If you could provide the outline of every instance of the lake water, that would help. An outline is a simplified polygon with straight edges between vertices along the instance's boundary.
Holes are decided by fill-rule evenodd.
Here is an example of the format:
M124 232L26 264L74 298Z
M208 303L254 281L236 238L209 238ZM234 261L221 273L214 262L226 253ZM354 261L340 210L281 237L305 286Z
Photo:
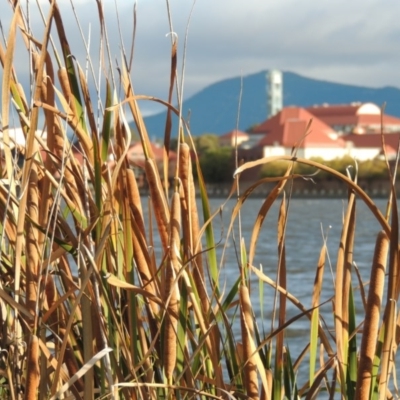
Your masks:
M347 202L339 199L291 199L289 203L286 242L287 289L293 295L307 308L311 307L313 287L320 251L323 244L323 236L327 238L328 256L326 260L323 284L320 301L329 301L320 307L320 314L324 319L328 329L333 329L333 316L331 299L334 295L334 280L337 255L343 220ZM225 204L221 213L215 218L213 223L215 239L219 244L217 252L220 263L220 286L226 295L235 283L239 275L239 268L236 256L235 247L239 240L239 225L235 224L234 234L227 238L227 231L236 200L231 200ZM361 200L357 199L356 230L353 259L357 266L363 283L369 281L376 237L381 228L372 213ZM259 236L255 259L253 265L258 268L262 267L264 273L276 281L278 260L277 237L277 222L280 204L278 199L268 213ZM253 273L251 281L251 294L253 309L257 319L258 328L262 337L268 335L272 328L272 314L275 291L265 283L261 299L258 280ZM301 317L285 331L285 343L289 348L293 363L309 343L310 323L308 317ZM259 198L247 200L241 209L241 228L242 236L248 249L252 230L263 200ZM357 312L357 325L363 321L364 314L358 280L353 268L352 281ZM299 367L297 379L299 389L308 381L308 354ZM240 322L236 312L236 320L232 326L236 341L241 341ZM287 320L299 314L299 310L288 301L287 306ZM210 199L210 206L213 212L223 204L223 199ZM386 200L378 199L374 202L384 214L386 207ZM199 200L198 209L201 215L201 205ZM361 338L357 341L359 348ZM223 248L226 244L226 249L223 254ZM275 321L274 328L278 327Z
M292 199L289 204L288 220L286 235L286 252L287 288L306 308L310 308L317 263L323 242L322 231L327 236L328 257L326 262L321 301L329 300L334 294L334 279L338 246L341 234L343 217L346 207L346 202L338 199ZM354 255L354 259L364 283L369 280L375 242L380 226L368 208L358 199ZM258 240L257 252L253 265L262 268L265 274L276 281L278 256L277 243L277 222L280 202L278 200L268 213ZM224 207L221 218L217 217L214 224L216 241L220 235L222 244L226 242L228 247L221 268L220 284L228 292L239 275L239 270L232 238L226 239L226 231L235 202L232 200ZM252 296L253 308L256 315L260 332L271 333L271 315L274 299L274 291L266 284L262 299L260 299L258 280L254 278L252 282ZM309 342L310 320L303 316L286 331L286 341L294 361ZM257 214L262 204L262 199L250 199L244 204L241 215L242 235L248 248L251 234ZM363 311L358 280L353 269L352 278L355 300L358 312L357 325L363 320ZM333 328L332 303L329 301L319 309L329 328ZM303 368L299 368L299 388L308 380L307 361L303 362ZM297 315L300 311L287 301L287 318ZM383 213L386 208L386 200L378 199L375 203ZM211 208L216 209L221 205L222 200L211 199ZM234 326L235 337L240 338L240 324ZM238 241L238 226L236 225L235 236ZM220 257L223 252L219 250Z

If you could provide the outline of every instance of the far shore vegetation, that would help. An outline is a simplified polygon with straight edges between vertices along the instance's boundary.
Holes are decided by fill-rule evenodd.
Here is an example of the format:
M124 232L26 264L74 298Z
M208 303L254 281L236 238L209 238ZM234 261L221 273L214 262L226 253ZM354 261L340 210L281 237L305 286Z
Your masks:
M206 133L205 134L192 137L199 159L205 181L209 183L228 183L232 181L233 173L235 169L235 149L227 146L223 147L219 146L219 138L216 134ZM368 160L360 161L355 160L351 157L338 158L331 160L326 160L321 157L316 157L311 160L327 166L343 174L350 170L357 168L357 177L365 181L388 180L387 168L387 164L383 157ZM283 176L289 165L290 161L276 161L259 168L253 176L253 181L259 178ZM322 181L331 179L331 175L312 166L296 163L294 168L293 173L311 177L315 181ZM177 143L173 140L172 145Z

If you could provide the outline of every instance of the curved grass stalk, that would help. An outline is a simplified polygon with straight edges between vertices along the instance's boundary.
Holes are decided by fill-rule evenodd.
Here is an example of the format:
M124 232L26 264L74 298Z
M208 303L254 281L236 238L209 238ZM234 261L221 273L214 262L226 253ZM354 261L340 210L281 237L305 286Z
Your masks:
M372 263L370 284L363 330L359 360L359 364L357 378L357 384L355 396L356 399L367 399L371 398L370 392L372 379L373 361L376 350L376 345L377 341L380 315L381 304L382 300L389 242L387 235L382 230L378 235L376 241L373 263Z

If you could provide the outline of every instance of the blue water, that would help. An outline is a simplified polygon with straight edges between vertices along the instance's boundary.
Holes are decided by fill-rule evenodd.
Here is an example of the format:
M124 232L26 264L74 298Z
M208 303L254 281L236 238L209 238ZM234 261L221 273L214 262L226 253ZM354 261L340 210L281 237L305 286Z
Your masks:
M346 209L346 201L338 199L292 199L289 203L286 233L286 254L287 288L307 309L311 307L313 287L320 251L325 236L329 253L326 259L323 285L320 300L328 302L319 308L326 325L324 329L331 329L334 336L332 298L334 294L334 286L337 255L342 227L342 223ZM230 200L223 208L219 215L215 217L213 224L215 239L219 244L217 251L220 268L220 287L225 296L235 283L240 274L239 264L237 260L238 246L241 236L248 252L250 239L256 218L262 204L263 199L248 199L242 207L240 218L240 226L237 219L232 235L226 236L236 200ZM357 266L362 282L367 283L369 279L376 237L381 228L372 213L361 200L357 200L356 229L353 260ZM270 209L260 232L253 265L263 270L265 274L275 281L278 267L277 226L280 202L277 201ZM276 292L266 283L261 296L258 278L252 273L251 278L251 299L261 337L270 333L279 324L271 319ZM308 317L301 317L285 331L285 341L290 351L293 364L309 342L310 324ZM353 267L352 278L357 315L357 325L362 322L364 315L358 278ZM308 353L298 369L298 387L302 387L308 380ZM236 319L232 326L236 341L241 341L240 323L236 311ZM287 300L287 320L299 314L299 310ZM210 206L213 211L218 210L224 201L220 199L210 199ZM374 202L384 214L386 207L386 200L379 199ZM235 310L231 310L229 316L233 318ZM358 337L358 348L362 338ZM201 214L201 205L199 201L198 207ZM332 339L330 344L335 349ZM365 289L367 295L368 285Z
M323 236L327 238L328 256L326 260L321 302L331 299L334 294L334 280L337 255L343 220L346 209L346 202L336 199L292 199L289 204L288 219L286 233L286 253L287 289L293 295L307 308L311 307L313 287L319 255L323 242ZM364 283L369 281L376 236L381 228L372 213L361 201L357 201L356 233L353 258L359 270L361 278ZM271 207L258 239L256 255L253 265L258 268L262 268L263 272L276 281L278 261L277 234L277 222L279 211L279 201ZM221 249L225 243L227 247L221 265L220 285L228 292L239 275L239 265L235 255L235 246L239 241L239 224L235 225L235 241L232 237L226 238L227 228L235 201L231 201L223 208L222 217L215 220L214 227L217 238L221 231ZM272 325L277 328L277 321L273 323L271 319L274 301L275 291L265 283L262 299L260 295L258 279L253 275L251 286L253 307L260 332L271 333ZM301 317L286 330L286 343L290 350L293 363L309 342L310 322L307 317ZM248 250L252 230L263 200L251 199L244 204L241 214L241 234ZM357 325L363 320L363 309L358 279L353 267L352 278L356 307L358 311ZM329 301L319 309L328 327L333 330L332 302ZM308 354L298 372L299 388L308 380ZM287 319L299 314L299 310L288 301L287 306ZM376 200L376 204L383 214L386 208L386 200ZM240 340L240 325L237 321L233 326L235 336ZM220 206L221 200L212 199L211 206L214 210ZM220 248L219 255L223 253Z

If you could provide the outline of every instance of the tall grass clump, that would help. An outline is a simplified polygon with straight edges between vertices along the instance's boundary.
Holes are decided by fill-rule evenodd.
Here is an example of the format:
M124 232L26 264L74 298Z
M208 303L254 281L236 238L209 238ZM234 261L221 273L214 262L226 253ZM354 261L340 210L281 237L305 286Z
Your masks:
M100 29L101 63L96 73L85 37L81 41L87 52L86 66L75 56L70 32L77 27L65 24L61 4L51 0L46 6L36 3L44 21L39 34L30 26L28 11L18 2L9 2L12 18L0 46L1 84L0 277L0 398L9 399L101 399L193 399L310 399L325 395L330 398L387 399L397 394L395 357L399 340L397 303L400 290L398 275L398 220L394 172L388 168L392 189L385 216L357 184L357 175L343 174L318 162L290 156L272 157L245 164L236 169L231 195L238 195L226 229L219 234L214 230L226 205L212 211L188 124L181 117L179 109L172 104L175 88L183 92L177 72L178 58L176 37L172 37L169 98L165 100L134 94L131 57L124 49L116 67L109 47L107 27L101 1L94 6ZM303 176L295 173L295 162L335 177L348 189L336 264L333 271L332 321L328 321L320 314L322 286L328 257L325 237L315 267L315 279L307 305L295 297L288 282L290 266L286 259L286 238L293 185ZM356 204L364 202L380 226L369 284L363 282L354 265L353 253L356 230ZM145 99L160 102L168 109L161 169L154 155L138 101ZM258 243L264 239L263 225L276 203L279 207L276 229L278 261L273 275L254 265ZM241 210L257 186L273 181L275 186L261 204L249 238L240 231ZM144 154L143 175L150 196L143 197L127 154L132 140L129 120L133 120ZM248 168L281 160L286 168L279 176L263 178L244 191L240 190L240 174ZM299 318L309 321L310 333L299 356L292 359L288 331ZM224 255L233 251L237 261L234 283L228 285L220 276ZM18 80L25 71L16 54L22 45L29 53L30 86ZM355 298L358 294L365 305L363 321L356 321ZM15 143L14 128L21 128L26 144ZM171 126L174 112L180 118L178 133ZM265 301L263 292L272 289L273 300ZM172 134L178 138L177 148L170 148ZM289 303L297 309L296 315L287 315ZM169 156L170 151L178 153L175 165ZM233 237L234 247L227 246ZM306 369L305 377L298 372Z

